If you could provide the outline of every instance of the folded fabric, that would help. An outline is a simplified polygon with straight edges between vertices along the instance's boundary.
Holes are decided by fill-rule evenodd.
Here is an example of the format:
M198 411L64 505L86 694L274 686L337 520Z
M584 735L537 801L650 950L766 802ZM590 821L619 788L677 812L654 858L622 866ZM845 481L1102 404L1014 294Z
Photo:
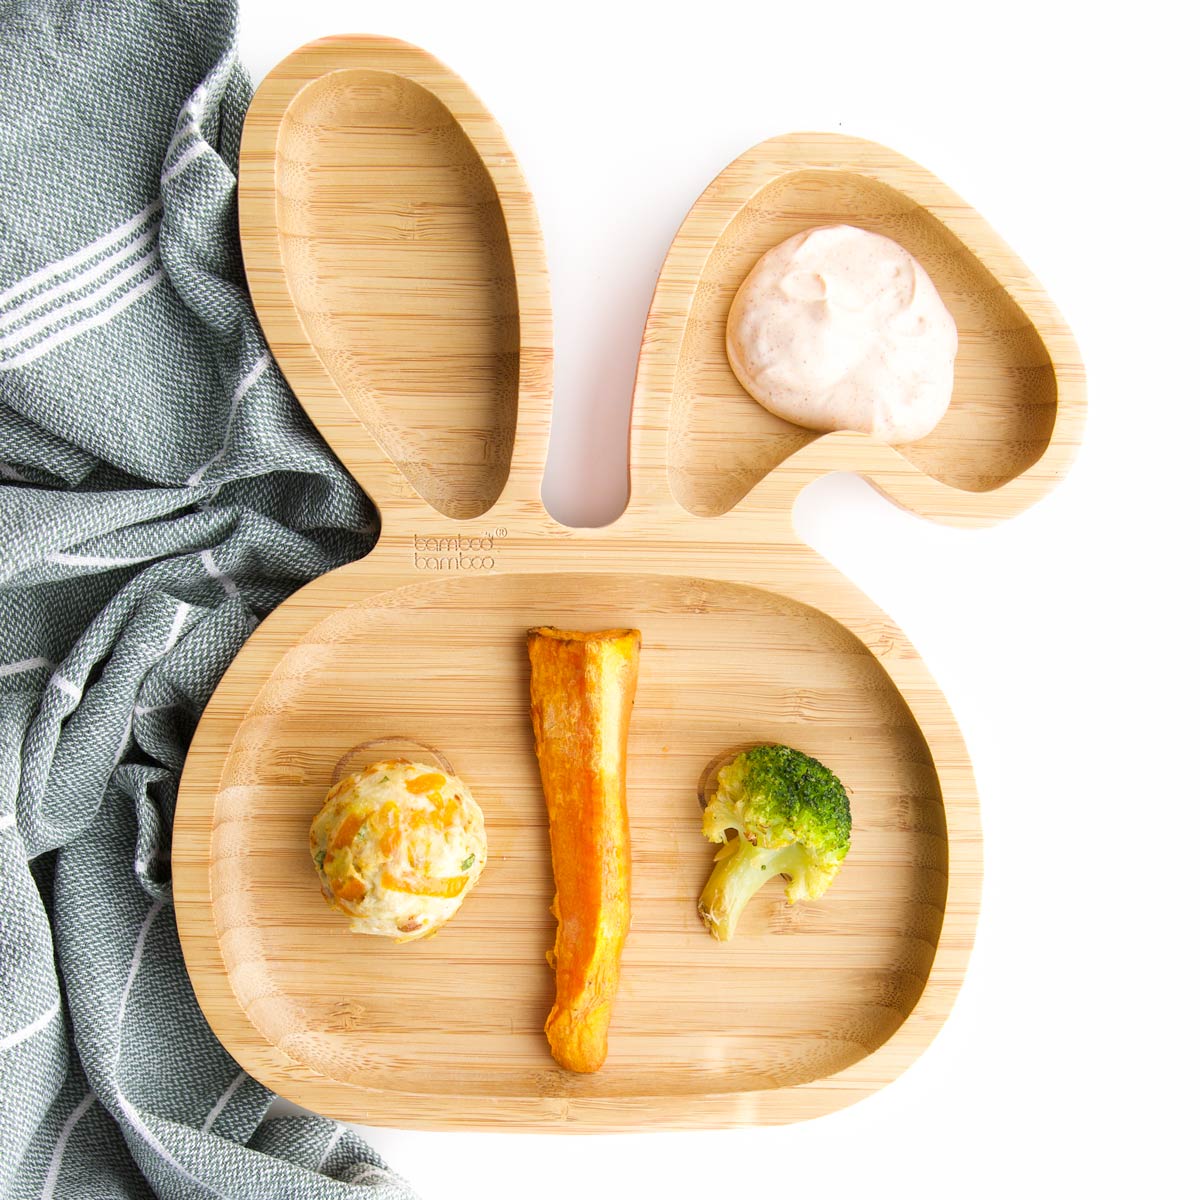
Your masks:
M264 1118L272 1096L226 1054L202 1019L183 966L171 904L170 837L179 771L200 711L238 648L264 614L304 582L366 552L377 534L373 509L305 419L267 350L244 287L236 236L235 157L250 90L233 48L237 10L229 0L0 0L0 920L0 1195L18 1197L412 1197L410 1189L354 1134L321 1117Z

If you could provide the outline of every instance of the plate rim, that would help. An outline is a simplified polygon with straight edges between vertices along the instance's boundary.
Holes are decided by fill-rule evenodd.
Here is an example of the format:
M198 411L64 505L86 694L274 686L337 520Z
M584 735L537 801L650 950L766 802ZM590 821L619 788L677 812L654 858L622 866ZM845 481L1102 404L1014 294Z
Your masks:
M752 1090L651 1096L466 1096L376 1088L333 1079L294 1059L258 1030L234 993L215 926L210 876L214 802L235 732L282 659L314 628L329 617L386 593L439 586L446 579L415 579L406 569L404 546L382 545L365 558L317 579L274 610L257 629L222 679L199 724L180 784L172 852L175 904L181 945L200 1007L222 1043L245 1070L287 1099L337 1119L412 1129L464 1128L570 1132L615 1132L648 1129L708 1129L797 1122L840 1109L890 1084L923 1053L947 1019L962 984L973 942L982 885L982 845L978 797L966 746L946 700L904 633L860 591L806 546L792 547L788 585L753 584L719 571L706 574L649 570L558 570L542 553L528 557L517 570L496 571L494 575L627 573L714 581L767 592L817 609L856 637L892 680L926 742L942 793L949 867L943 921L923 989L914 1007L881 1045L841 1071L811 1081ZM840 611L805 593L823 588ZM378 586L382 566L393 582Z

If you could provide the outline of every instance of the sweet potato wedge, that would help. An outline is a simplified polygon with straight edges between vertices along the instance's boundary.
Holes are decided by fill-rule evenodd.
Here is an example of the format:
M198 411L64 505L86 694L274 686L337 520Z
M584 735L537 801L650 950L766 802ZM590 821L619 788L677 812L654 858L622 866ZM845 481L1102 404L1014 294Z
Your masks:
M528 631L528 649L531 665L531 715L547 810L556 893L552 911L559 921L553 950L546 955L556 973L556 1000L544 1027L553 1057L566 1069L583 1073L597 1071L605 1061L611 1009L617 988L620 957L630 922L630 847L625 795L626 743L636 684L641 636L635 629L583 633L544 627Z

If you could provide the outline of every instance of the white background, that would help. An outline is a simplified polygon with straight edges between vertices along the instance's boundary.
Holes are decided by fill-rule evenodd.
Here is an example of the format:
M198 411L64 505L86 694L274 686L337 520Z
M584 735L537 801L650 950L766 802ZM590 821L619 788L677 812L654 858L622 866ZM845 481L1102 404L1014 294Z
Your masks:
M957 1007L931 1049L896 1083L855 1107L804 1125L769 1130L595 1137L362 1131L427 1200L822 1195L910 1197L1196 1195L1196 1169L1184 1153L1200 1114L1195 1096L1197 783L1196 514L1198 274L1194 41L1175 21L1184 4L1083 5L995 0L986 6L867 0L850 3L554 3L243 0L243 54L256 80L297 44L330 33L378 31L429 49L468 81L500 121L528 177L544 226L555 303L556 399L546 505L564 523L606 523L624 504L626 429L635 358L652 287L672 235L696 196L726 163L763 138L793 130L838 130L880 141L924 164L974 205L1042 280L1076 332L1088 370L1090 411L1084 451L1067 482L1030 512L996 529L966 532L937 527L894 508L853 476L832 476L807 489L796 505L797 532L896 618L922 654L955 710L975 763L985 827L986 881L976 948Z

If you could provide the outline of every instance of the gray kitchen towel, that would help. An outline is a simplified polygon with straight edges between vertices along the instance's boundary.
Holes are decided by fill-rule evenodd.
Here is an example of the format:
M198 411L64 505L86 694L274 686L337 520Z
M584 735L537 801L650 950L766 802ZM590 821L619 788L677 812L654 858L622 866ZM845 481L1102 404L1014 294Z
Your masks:
M264 614L304 582L365 553L376 535L373 509L306 420L267 351L244 286L236 235L236 150L251 89L234 53L236 7L227 0L0 0L0 1002L0 1195L7 1197L412 1197L360 1138L321 1117L265 1117L271 1094L237 1067L203 1021L183 966L171 902L170 837L179 771L200 711L233 655Z

